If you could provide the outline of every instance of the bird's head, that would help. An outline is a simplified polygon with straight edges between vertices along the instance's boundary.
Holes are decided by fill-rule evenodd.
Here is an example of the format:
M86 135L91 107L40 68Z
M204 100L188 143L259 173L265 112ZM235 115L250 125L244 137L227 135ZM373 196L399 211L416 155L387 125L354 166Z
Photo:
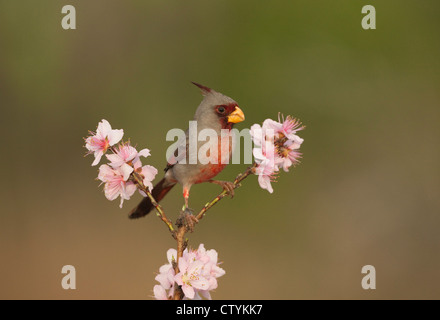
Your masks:
M195 114L194 119L198 121L199 127L209 127L215 129L231 129L234 124L244 121L245 117L243 111L239 108L237 103L231 98L202 85L193 82L193 84L200 88L204 97Z

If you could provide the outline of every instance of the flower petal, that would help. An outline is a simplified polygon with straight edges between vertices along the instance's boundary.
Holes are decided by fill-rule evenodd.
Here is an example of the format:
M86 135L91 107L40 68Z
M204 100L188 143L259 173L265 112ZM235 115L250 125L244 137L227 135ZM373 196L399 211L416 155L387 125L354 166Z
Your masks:
M106 157L110 162L110 165L114 168L116 168L122 165L124 162L119 155L115 154L110 154L106 155Z
M268 119L264 120L262 127L264 131L271 130L272 130L275 132L279 132L283 129L283 125L280 123L272 119Z
M141 156L146 157L150 156L150 150L145 148L146 149L141 149L143 150L139 151L138 155L139 157Z
M191 283L192 287L196 289L204 290L208 290L210 284L208 280L204 277L199 277L199 279L197 280L192 280Z
M195 295L195 291L194 290L191 286L183 284L182 289L184 293L185 296L189 299L193 299Z
M167 294L165 290L162 286L158 285L155 285L153 289L155 299L158 300L168 300Z
M115 200L120 194L121 190L119 184L112 182L107 182L104 186L104 192L107 199L111 201Z
M119 169L120 172L122 176L124 181L127 181L134 169L129 165L125 163L123 163Z
M150 191L154 188L153 187L151 183L154 179L158 172L158 171L155 167L148 165L146 165L142 167L142 169L141 173L144 177L143 181L145 185L149 187Z
M97 128L96 135L98 137L102 140L106 137L108 136L112 129L111 126L107 120L103 119L99 123Z
M181 286L183 285L183 281L182 279L183 275L182 272L179 272L179 273L175 275L174 280L177 284Z
M168 264L163 265L159 268L159 272L162 273L168 273L168 270L169 272L171 268L172 270L172 267L170 263Z
M266 175L259 175L258 180L260 187L267 190L269 193L273 193L273 189L271 185L270 177Z
M118 130L112 130L108 133L107 138L108 136L109 145L112 146L119 142L122 138L124 134L123 128Z
M109 166L104 164L99 167L98 179L104 182L106 182L108 181L110 177L114 176L114 172Z
M209 291L207 290L200 290L199 293L201 295L207 299L208 300L212 300L212 298Z
M187 259L181 258L180 258L178 262L178 266L181 273L186 273L188 268L188 263Z
M171 287L172 283L171 284L168 278L168 274L161 274L163 273L159 274L155 277L155 280L159 282L163 288L167 290Z
M96 151L94 154L95 159L93 163L92 162L92 166L96 166L100 161L103 155L103 151L99 150L100 151Z
M264 160L265 158L265 156L264 156L261 148L253 148L253 154L255 158L255 159L257 162L258 163Z
M126 185L126 195L128 195L128 197L131 197L135 192L137 188L137 186L132 182L127 182Z
M169 263L172 263L173 261L177 261L177 250L175 249L169 249L167 252L167 259Z
M251 126L250 130L250 134L253 141L256 146L261 146L263 139L264 136L263 131L260 125L259 124L255 124Z

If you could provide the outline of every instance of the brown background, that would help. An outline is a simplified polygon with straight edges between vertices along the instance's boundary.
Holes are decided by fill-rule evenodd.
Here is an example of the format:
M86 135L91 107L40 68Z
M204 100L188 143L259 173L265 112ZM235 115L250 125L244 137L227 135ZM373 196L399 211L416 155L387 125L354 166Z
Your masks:
M139 194L120 210L117 202L107 202L96 180L97 168L91 167L92 157L84 158L83 137L104 117L116 128L122 128L136 145L152 149L149 163L161 170L165 164L166 132L172 128L185 128L201 98L189 81L197 81L235 98L247 115L241 129L283 112L300 118L306 124L303 163L292 172L281 175L272 195L259 188L255 177L248 178L233 200L226 199L212 209L190 237L190 245L217 249L226 273L212 297L219 299L387 298L440 298L439 259L439 154L440 7L438 1L369 1L377 10L377 31L364 31L361 27L363 1L273 1L261 5L253 1L37 1L0 1L0 127L2 140L0 206L0 299L150 299L156 271L166 260L166 250L175 245L162 223L153 215L138 221L128 221L126 214L140 198ZM198 208L219 191L216 185L198 185L192 189L192 207ZM61 7L67 3L77 6L77 31L66 31L61 28ZM377 291L361 290L361 267L369 263L377 268ZM61 287L61 268L68 263L77 268L77 291L64 291ZM183 202L177 187L162 204L173 219ZM229 166L219 178L232 179L245 165Z

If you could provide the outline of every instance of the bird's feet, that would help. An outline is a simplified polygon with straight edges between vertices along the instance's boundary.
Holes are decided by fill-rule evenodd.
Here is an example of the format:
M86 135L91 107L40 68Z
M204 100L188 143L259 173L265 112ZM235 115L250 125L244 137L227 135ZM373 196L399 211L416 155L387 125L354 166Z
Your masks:
M193 232L196 223L197 224L198 223L198 219L193 215L193 210L189 208L183 208L185 209L181 211L179 216L175 224L179 227L184 226L188 231Z
M236 186L235 185L233 182L225 181L214 180L210 180L209 182L220 185L231 197L232 199L234 196L234 190Z

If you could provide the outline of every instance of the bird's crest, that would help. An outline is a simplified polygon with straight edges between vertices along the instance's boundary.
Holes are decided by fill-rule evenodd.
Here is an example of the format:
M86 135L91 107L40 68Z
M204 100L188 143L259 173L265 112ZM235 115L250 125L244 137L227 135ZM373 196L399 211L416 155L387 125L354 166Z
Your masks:
M202 95L206 96L208 94L212 92L213 90L207 87L197 83L193 82L192 82L195 86L199 87L201 90Z

